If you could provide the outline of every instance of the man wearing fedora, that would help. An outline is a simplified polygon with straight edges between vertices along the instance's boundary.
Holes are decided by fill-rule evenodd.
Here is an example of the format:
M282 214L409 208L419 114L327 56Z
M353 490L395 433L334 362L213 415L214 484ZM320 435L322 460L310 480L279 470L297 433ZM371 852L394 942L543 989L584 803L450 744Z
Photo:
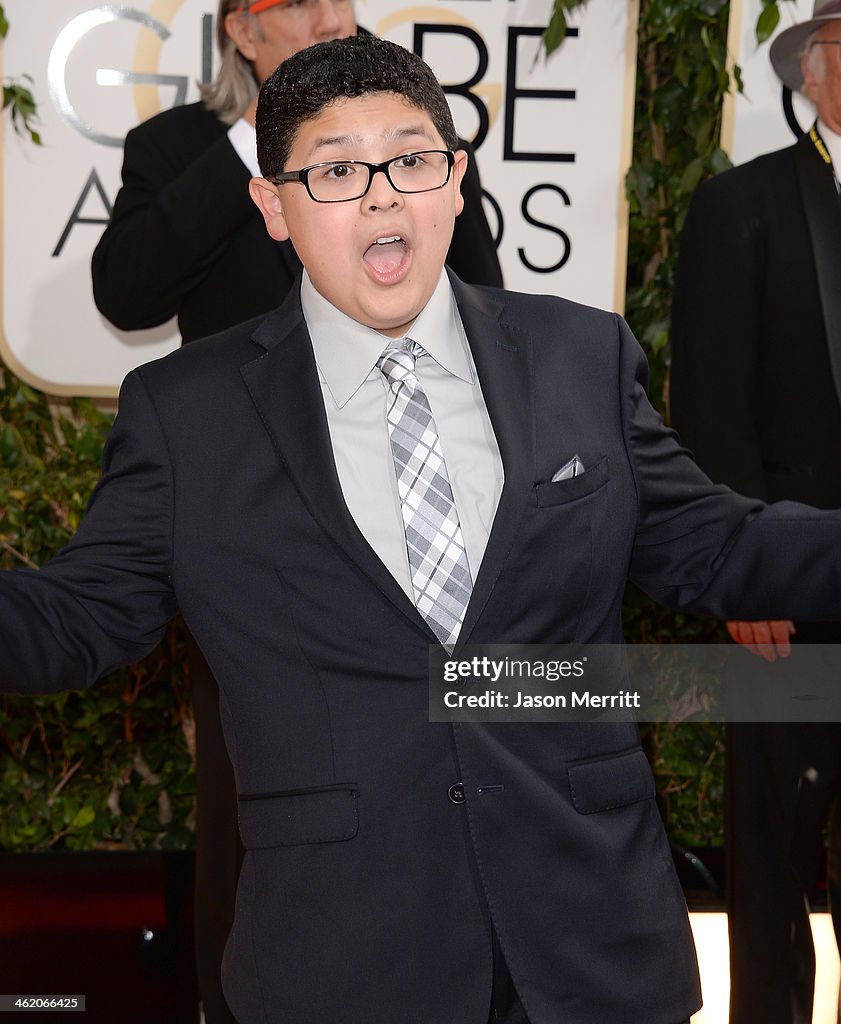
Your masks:
M707 475L741 492L771 502L790 498L828 509L841 502L841 201L838 180L841 169L841 0L816 1L813 17L780 33L771 47L771 62L784 85L802 91L815 106L816 121L793 146L765 155L703 183L692 198L681 241L672 314L671 420ZM823 832L841 786L841 726L834 724L740 724L727 727L727 873L731 974L731 1024L810 1024L812 1017L815 961L808 916L809 900L819 878L823 854ZM733 639L771 658L788 653L789 642L841 643L841 622L733 622L726 624ZM841 893L835 857L829 856L829 889Z

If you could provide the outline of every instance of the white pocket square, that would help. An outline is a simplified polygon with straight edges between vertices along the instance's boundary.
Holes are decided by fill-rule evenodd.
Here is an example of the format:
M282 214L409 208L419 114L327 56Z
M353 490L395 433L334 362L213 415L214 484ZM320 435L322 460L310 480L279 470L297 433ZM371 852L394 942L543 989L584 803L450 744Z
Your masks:
M572 478L580 475L585 472L585 468L577 453L552 476L551 481L555 482Z

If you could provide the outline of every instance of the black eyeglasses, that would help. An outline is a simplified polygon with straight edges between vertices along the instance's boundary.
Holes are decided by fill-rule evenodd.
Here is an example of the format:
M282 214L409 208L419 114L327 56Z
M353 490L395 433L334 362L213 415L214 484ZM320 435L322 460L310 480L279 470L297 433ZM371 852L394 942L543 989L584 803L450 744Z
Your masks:
M429 150L405 154L377 164L354 160L321 162L296 171L282 172L268 180L278 185L288 182L299 182L304 184L310 197L318 203L345 202L362 198L368 192L375 173L382 172L396 191L407 194L426 192L442 188L449 180L454 161L453 151Z
M841 46L841 40L813 40L809 45L810 51L814 46L823 45L830 45Z

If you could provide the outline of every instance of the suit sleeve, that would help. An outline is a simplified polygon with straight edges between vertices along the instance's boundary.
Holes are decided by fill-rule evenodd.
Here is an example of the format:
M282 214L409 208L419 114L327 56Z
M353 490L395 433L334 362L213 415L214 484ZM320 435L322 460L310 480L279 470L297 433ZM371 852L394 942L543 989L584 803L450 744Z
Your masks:
M117 666L135 661L150 651L162 637L166 623L177 611L171 573L173 486L164 436L141 378L136 372L127 378L120 395L120 409L105 449L103 473L76 536L56 557L39 570L18 570L0 573L0 690L15 692L47 692L85 687Z
M231 235L255 214L248 192L249 173L224 133L194 159L183 161L177 156L183 145L153 121L133 129L126 137L121 187L115 202L112 218L92 256L93 294L98 309L112 324L126 331L160 325L178 313L184 297L196 287L225 248Z
M464 204L461 214L456 218L453 236L446 262L461 280L472 284L502 287L503 280L496 247L482 204L482 188L474 151L468 142L460 141L460 147L468 153L468 165L461 187Z
M647 374L646 359L624 322L620 321L624 436L637 491L638 521L629 574L631 580L661 604L683 610L705 613L724 620L820 619L841 618L841 510L823 511L796 502L779 502L769 505L733 492L726 485L712 484L650 404L646 394Z
M761 223L752 210L752 201L727 173L702 185L693 196L681 237L672 309L670 411L671 421L704 470L714 481L724 483L745 494L766 498L758 425L757 396L761 334L763 241Z

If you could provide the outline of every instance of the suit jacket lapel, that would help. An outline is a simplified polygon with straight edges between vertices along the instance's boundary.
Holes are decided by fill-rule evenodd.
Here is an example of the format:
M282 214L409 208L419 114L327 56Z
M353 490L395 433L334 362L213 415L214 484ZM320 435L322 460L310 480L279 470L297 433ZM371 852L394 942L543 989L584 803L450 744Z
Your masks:
M815 260L817 279L836 394L841 402L841 289L838 270L841 265L841 203L834 181L831 166L824 162L807 133L795 146L795 165Z
M435 644L436 638L414 606L360 532L346 506L335 465L313 351L300 305L297 284L283 305L260 324L253 338L266 352L240 369L243 379L282 462L311 515L344 554L353 560L385 597ZM457 644L467 643L495 584L503 563L516 538L518 525L532 491L533 453L530 383L530 345L525 331L501 321L502 303L454 278L452 282L503 463L504 484L494 522Z
M261 323L252 338L267 351L241 368L243 378L281 461L313 518L343 553L357 564L384 596L435 642L435 637L405 593L362 535L347 508L337 474L314 356L300 305L297 282L284 304Z
M461 282L451 274L451 280L470 345L488 412L500 450L504 473L504 484L494 522L458 640L458 647L468 642L497 580L504 561L516 539L518 526L532 491L534 463L531 398L531 348L527 333L519 327L504 323L502 302Z

